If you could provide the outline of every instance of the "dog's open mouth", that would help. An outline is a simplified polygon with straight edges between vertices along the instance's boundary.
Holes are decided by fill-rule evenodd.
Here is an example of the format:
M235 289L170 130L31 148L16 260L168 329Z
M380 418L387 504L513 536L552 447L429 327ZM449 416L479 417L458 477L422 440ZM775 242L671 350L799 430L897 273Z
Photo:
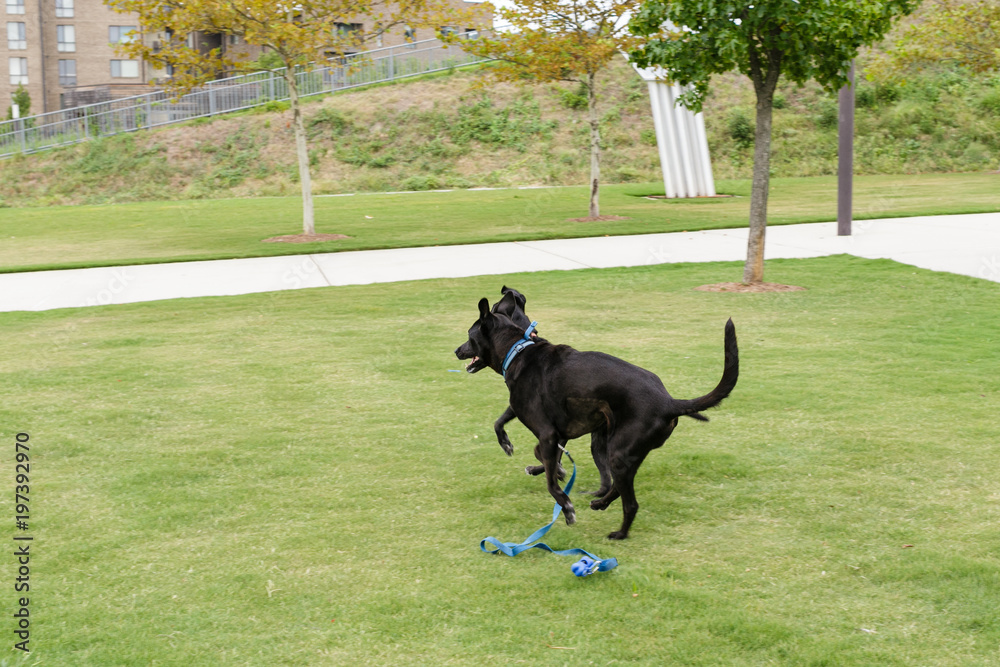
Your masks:
M475 373L483 369L486 365L484 361L478 356L474 356L466 366L466 371L469 373Z

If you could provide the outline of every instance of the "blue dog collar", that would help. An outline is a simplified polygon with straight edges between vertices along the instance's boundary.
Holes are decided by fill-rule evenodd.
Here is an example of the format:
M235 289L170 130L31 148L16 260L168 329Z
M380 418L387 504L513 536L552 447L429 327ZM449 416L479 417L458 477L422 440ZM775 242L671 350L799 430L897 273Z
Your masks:
M506 371L513 360L523 349L535 343L529 338L537 325L537 321L533 321L525 331L523 338L513 345L508 352L502 366L502 370L504 378L506 377Z

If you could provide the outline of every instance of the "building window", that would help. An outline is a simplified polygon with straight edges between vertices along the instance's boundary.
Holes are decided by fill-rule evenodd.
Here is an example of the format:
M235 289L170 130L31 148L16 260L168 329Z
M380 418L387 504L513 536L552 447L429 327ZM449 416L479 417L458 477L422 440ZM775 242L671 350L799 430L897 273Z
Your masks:
M17 58L11 57L9 61L10 85L28 84L28 71L27 58Z
M466 28L464 38L474 40L479 38L479 32L477 28Z
M24 0L6 0L6 8L7 14L25 14L25 4Z
M139 64L138 60L111 60L111 78L139 78Z
M129 33L133 33L137 30L136 26L117 26L113 25L109 27L109 40L110 44L128 43L135 41L136 35Z
M61 18L70 18L74 17L74 0L55 0L56 5L55 12L56 17Z
M440 38L445 38L450 35L454 35L459 33L459 28L452 26L441 26L438 31Z
M363 25L359 23L336 23L335 26L337 37L344 40L354 40L360 33L363 28Z
M22 22L7 22L8 49L13 50L23 50L27 48L26 43L26 24Z
M60 52L76 52L75 27L71 25L57 25L57 50Z
M412 28L409 26L404 26L404 40L408 43L412 43L416 41L416 29Z
M77 86L76 65L76 60L58 60L59 78L59 82L60 86Z
M233 35L229 35L229 45L233 45L234 46L239 44L240 42L240 37L239 35L231 34Z

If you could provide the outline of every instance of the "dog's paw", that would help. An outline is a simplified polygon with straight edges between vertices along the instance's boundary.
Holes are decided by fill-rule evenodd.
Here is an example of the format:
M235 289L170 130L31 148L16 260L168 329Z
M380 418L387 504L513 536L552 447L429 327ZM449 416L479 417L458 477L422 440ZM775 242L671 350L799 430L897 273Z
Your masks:
M512 445L509 440L505 441L501 441L500 444L501 447L508 457L512 457L514 449Z
M536 476L545 472L544 466L540 465L533 466L526 466L525 471L526 475ZM566 480L566 471L560 465L557 471L557 478L561 481Z
M593 500L590 504L592 510L602 511L606 509L610 504L602 498Z
M622 540L627 538L628 533L621 531L616 531L608 534L608 539L615 540Z
M572 525L576 523L575 514L575 510L571 505L564 509L565 520L567 525Z

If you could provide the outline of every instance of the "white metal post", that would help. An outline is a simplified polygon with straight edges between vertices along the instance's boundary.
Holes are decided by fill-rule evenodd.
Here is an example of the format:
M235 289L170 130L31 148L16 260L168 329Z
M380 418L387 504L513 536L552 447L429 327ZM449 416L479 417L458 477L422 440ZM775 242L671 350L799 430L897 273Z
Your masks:
M679 198L715 195L714 180L702 113L695 114L676 102L685 91L681 86L667 82L658 70L635 68L640 76L646 81L648 86L666 197Z

